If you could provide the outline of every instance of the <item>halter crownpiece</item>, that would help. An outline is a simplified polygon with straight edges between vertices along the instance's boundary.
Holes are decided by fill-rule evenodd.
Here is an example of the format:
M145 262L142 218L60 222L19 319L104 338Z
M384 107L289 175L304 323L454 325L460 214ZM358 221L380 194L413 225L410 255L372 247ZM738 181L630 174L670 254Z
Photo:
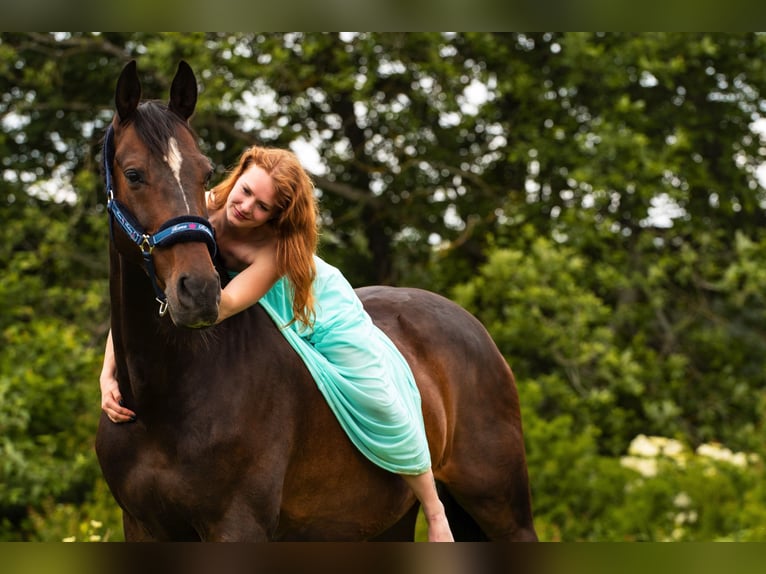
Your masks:
M159 315L164 317L168 306L167 297L158 285L151 251L156 247L167 247L180 242L197 241L206 243L212 259L216 256L217 248L214 230L207 219L192 215L184 215L172 218L161 225L158 231L153 234L146 233L127 208L114 197L112 166L114 159L114 133L113 126L109 125L104 139L103 154L107 201L107 210L110 215L109 223L110 235L113 239L113 222L116 221L129 238L138 246L144 260L144 266L150 278L156 295L156 299L160 305Z

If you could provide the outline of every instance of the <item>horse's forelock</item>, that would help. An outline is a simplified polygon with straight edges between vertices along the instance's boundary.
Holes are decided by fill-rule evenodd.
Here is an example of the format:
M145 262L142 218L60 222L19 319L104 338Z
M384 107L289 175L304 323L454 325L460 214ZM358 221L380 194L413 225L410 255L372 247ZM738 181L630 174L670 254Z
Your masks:
M168 154L168 142L175 134L178 127L182 127L192 134L192 130L188 123L171 111L165 103L153 100L144 102L138 107L131 121L138 136L149 149L152 154L164 156Z

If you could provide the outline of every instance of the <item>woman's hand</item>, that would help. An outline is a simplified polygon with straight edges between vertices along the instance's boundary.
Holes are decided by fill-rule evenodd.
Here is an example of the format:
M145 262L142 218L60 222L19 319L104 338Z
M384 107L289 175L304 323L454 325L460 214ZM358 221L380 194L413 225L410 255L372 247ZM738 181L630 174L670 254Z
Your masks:
M100 378L100 385L102 398L101 407L111 421L117 423L131 422L135 420L136 416L133 411L121 405L122 399L117 380L113 375L107 375L103 374Z
M122 406L122 397L120 392L116 375L116 363L113 344L112 334L110 329L107 339L105 350L104 361L99 381L102 398L101 405L102 409L107 415L110 420L115 423L131 422L135 420L136 416L133 411Z
M101 408L113 423L122 423L133 422L136 418L136 413L122 406L122 396L120 393L120 388L117 384L117 380L114 375L110 376L101 375L100 383L101 385Z

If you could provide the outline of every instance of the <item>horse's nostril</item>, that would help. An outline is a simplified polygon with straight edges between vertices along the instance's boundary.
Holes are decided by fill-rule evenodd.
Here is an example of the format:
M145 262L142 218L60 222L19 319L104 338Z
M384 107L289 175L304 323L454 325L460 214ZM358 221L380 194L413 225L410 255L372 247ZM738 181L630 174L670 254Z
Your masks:
M220 283L217 274L212 277L202 277L190 274L182 274L177 281L177 288L176 292L179 303L188 308L199 306L205 306L212 303L217 304L219 295Z
M178 281L178 294L179 298L185 302L188 298L193 298L193 281L191 277L187 275L182 275Z
M179 278L178 285L179 293L184 296L188 296L192 297L204 289L204 283L194 276L185 274Z

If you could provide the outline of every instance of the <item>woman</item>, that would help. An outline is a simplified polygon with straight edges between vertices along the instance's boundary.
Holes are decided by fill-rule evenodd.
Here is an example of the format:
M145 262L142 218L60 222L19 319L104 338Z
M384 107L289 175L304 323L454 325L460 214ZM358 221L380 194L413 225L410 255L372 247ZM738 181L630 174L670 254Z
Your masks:
M449 541L453 539L443 506L436 491L420 406L420 397L410 369L392 342L374 325L353 290L337 269L315 256L318 239L316 202L312 182L293 153L278 149L254 147L245 151L234 169L207 196L209 219L214 227L220 255L232 278L221 293L218 323L259 301L306 363L350 439L371 461L404 477L423 507L430 541ZM122 406L115 373L116 367L110 332L100 381L103 410L114 423L133 421L136 413Z

